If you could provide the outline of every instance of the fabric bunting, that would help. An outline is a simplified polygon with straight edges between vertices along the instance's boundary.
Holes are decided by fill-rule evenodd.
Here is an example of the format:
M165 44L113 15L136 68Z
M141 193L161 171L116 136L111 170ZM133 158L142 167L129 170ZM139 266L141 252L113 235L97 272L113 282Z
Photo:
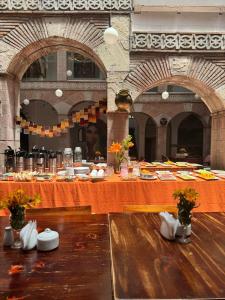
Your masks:
M70 119L62 120L59 124L51 126L46 126L37 124L34 122L28 121L19 116L16 117L16 125L19 125L24 134L38 135L41 137L47 137L52 138L68 132L68 130L74 126L74 123L78 124L81 126L86 126L91 123L96 123L101 114L105 114L107 109L107 104L106 100L103 100L91 105L87 108L73 113Z

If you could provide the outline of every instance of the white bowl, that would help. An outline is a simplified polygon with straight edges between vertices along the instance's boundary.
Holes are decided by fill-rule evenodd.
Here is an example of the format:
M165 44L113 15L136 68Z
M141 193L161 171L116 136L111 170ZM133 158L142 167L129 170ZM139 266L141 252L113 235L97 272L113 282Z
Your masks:
M40 251L50 251L58 247L59 245L59 236L58 232L52 230L48 228L47 227L44 231L39 234L38 233L37 240L37 249Z

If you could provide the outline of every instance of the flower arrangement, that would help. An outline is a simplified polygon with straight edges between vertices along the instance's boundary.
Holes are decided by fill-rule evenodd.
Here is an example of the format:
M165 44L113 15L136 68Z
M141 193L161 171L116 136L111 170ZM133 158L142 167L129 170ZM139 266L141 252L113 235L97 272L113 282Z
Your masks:
M133 136L129 135L127 137L123 139L121 143L116 142L118 143L113 142L111 146L109 147L108 152L110 153L114 153L115 157L116 170L117 169L119 169L121 164L123 160L127 160L127 156L126 155L129 149L134 146L134 143L132 141L132 137Z
M178 199L177 207L178 209L178 218L182 226L183 225L189 225L191 222L191 213L192 209L197 207L197 200L199 195L194 189L190 188L186 188L182 190L176 190L173 194L174 199Z
M0 209L4 209L7 208L10 212L11 213L10 220L11 225L13 229L18 230L22 228L24 224L24 221L25 209L36 205L41 202L41 199L39 195L34 195L36 196L32 197L26 194L23 190L19 189L11 193L5 198L0 200Z

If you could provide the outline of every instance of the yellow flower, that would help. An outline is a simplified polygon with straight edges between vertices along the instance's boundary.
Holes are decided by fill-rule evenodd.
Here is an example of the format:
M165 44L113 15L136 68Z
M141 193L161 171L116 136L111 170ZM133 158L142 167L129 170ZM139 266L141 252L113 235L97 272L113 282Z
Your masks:
M129 142L128 144L128 148L132 148L134 145L134 143L133 142Z
M19 189L9 194L5 199L1 199L0 202L0 209L2 209L6 208L10 209L16 206L21 206L25 208L30 207L31 207L40 203L41 201L41 199L39 195L34 195L36 196L32 197L26 194L25 193L23 190Z

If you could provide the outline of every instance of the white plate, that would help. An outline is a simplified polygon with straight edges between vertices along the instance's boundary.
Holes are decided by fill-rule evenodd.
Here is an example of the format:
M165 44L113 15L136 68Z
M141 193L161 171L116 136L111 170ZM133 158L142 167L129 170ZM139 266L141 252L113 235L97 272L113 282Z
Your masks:
M170 174L171 176L172 172L170 171L157 171L155 172L159 175L163 175L164 174L166 175Z
M151 176L147 177L140 175L140 179L145 180L156 180L157 178L157 176Z
M225 175L225 171L223 170L212 170L210 171L218 175Z
M167 176L169 174L167 174L164 176L159 176L159 179L163 181L175 181L176 179L176 177L172 175Z

